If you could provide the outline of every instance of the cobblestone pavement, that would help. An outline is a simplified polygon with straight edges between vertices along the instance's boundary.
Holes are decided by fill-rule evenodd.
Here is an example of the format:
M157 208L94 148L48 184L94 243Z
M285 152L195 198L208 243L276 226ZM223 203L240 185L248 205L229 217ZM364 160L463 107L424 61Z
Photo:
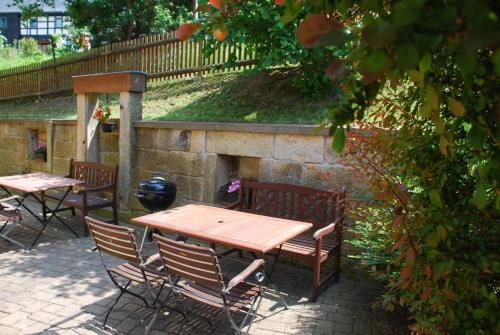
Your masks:
M111 315L108 322L109 328L105 330L100 327L105 312L118 294L105 273L97 253L90 250L94 244L90 238L76 238L60 224L54 223L42 236L41 242L28 254L0 239L0 335L29 334L143 334L143 328L140 321L148 312L135 297L124 296ZM373 313L371 307L373 299L378 293L375 289L355 280L342 277L339 283L331 285L320 297L316 304L308 301L311 278L311 272L279 263L273 279L291 307L285 311L274 291L269 290L265 293L253 323L245 329L251 334L390 334L396 333L380 320L380 314ZM176 313L161 315L155 323L152 334L209 334L211 329L204 318L208 317L215 318L221 316L206 308L194 304L189 307L193 311L186 322ZM37 227L33 219L27 218L25 227L17 230L15 237L24 241L32 239L35 233L29 227ZM229 276L242 270L242 265L229 260L222 260L223 271ZM231 334L230 324L222 321L213 334ZM81 218L68 215L67 219L81 232ZM133 288L139 292L141 288Z

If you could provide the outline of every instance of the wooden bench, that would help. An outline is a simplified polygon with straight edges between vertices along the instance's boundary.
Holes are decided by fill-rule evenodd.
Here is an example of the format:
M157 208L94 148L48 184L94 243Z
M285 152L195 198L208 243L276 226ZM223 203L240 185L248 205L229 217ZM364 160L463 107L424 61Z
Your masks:
M312 236L301 236L293 239L282 245L281 253L296 257L312 265L314 275L312 289L312 299L316 301L321 287L333 278L336 283L339 278L343 220L346 195L345 188L337 192L330 192L302 186L296 185L262 182L255 182L242 180L238 201L226 208L258 214L302 221L313 223L315 232ZM332 271L321 279L321 264L327 260L330 256L334 257L335 264Z
M83 217L87 216L89 211L102 208L111 207L113 212L113 217L111 222L118 224L117 184L118 166L113 167L98 163L83 161L75 161L72 159L70 163L70 172L68 176L70 178L84 181L84 184L80 184L74 191L69 193L63 203L67 207L59 209L58 212L69 210L75 215L75 208L81 211ZM46 196L49 198L60 200L64 197L64 192L56 192ZM83 222L86 236L88 236L88 227L84 220ZM109 199L101 196L104 193L110 194Z

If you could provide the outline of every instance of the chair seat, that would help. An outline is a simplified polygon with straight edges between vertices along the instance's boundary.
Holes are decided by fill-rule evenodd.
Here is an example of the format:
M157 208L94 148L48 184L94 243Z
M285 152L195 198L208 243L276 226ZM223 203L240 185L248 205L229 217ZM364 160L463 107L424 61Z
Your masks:
M3 209L5 210L0 210L0 222L9 220L22 218L22 215L19 210L7 210Z
M290 254L307 259L308 258L314 259L316 254L316 241L313 237L300 236L290 240L283 244L281 252L283 253ZM322 262L327 259L329 255L338 247L338 243L323 240L320 260Z
M87 195L87 208L96 208L109 207L112 201L104 198L88 194ZM70 191L66 197L63 203L68 206L77 208L82 210L83 206L83 195ZM53 199L60 200L64 198L64 192L55 192L46 196Z
M136 283L143 284L145 283L144 277L141 271L141 267L138 263L128 262L115 267L108 269L112 272L120 276L132 281ZM150 284L160 284L164 282L164 281L168 281L168 277L160 272L158 268L162 266L161 261L156 261L148 264L145 268L145 273L148 280Z
M219 288L212 288L192 282L186 282L181 284L180 285L180 292L187 297L216 308L222 308L224 305ZM250 304L260 295L261 291L258 286L247 282L242 282L236 286L228 293L226 293L226 299L228 308L232 311L238 311Z

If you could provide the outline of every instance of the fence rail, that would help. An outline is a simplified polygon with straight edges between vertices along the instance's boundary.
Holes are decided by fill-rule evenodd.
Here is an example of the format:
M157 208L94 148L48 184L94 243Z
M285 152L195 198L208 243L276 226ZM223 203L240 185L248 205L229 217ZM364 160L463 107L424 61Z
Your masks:
M72 90L73 86L72 76L88 74L135 70L147 72L149 81L188 77L209 72L242 69L251 67L255 59L255 55L244 48L238 48L234 46L222 45L209 57L202 54L203 47L202 42L190 41L181 41L175 37L174 32L152 35L132 40L112 44L93 49L86 52L61 58L55 61L49 60L38 63L0 71L0 100L4 100L64 92ZM231 67L224 65L231 59Z

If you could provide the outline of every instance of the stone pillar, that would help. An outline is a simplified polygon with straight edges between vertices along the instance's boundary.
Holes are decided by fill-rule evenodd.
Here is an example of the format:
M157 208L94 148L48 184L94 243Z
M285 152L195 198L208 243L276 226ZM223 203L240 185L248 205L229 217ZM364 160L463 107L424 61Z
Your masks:
M136 136L135 131L132 123L142 119L142 100L143 94L140 92L122 92L120 95L120 131L119 154L119 175L118 179L119 183L119 189L120 209L129 209L129 198L130 190L134 187L131 183L132 179L132 170L135 157Z
M88 137L88 124L92 117L94 111L98 105L98 94L92 93L82 94L77 94L77 155L76 159L80 161L88 161L99 162L99 151L98 134L96 128Z

